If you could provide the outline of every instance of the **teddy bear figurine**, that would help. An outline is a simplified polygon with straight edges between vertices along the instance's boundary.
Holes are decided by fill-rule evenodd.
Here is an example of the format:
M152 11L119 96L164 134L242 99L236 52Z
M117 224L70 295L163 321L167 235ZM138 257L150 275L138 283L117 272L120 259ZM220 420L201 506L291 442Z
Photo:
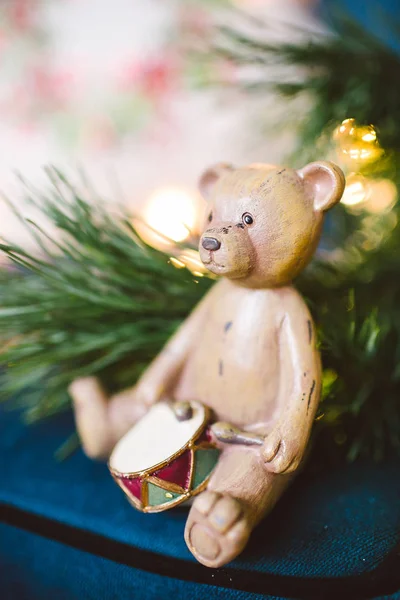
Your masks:
M199 242L200 257L207 269L220 278L177 331L133 388L108 399L96 377L76 380L70 388L78 431L86 454L94 458L107 457L119 439L160 399L168 397L182 403L194 399L210 408L215 416L213 430L221 452L206 489L196 496L189 510L185 531L186 544L198 561L209 567L220 567L235 558L244 548L254 527L269 513L291 481L303 460L320 397L321 367L313 322L303 299L291 284L309 262L317 246L325 212L339 202L346 183L342 171L331 162L314 162L299 170L260 164L240 168L219 164L207 170L200 179L200 189L208 204L204 229ZM252 435L262 443L248 444Z

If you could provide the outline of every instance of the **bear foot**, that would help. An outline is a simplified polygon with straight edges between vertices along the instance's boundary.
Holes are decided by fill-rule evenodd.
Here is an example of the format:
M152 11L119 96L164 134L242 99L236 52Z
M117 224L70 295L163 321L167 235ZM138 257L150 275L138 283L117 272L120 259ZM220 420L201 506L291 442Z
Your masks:
M98 380L94 377L87 377L76 380L70 385L69 392L73 401L74 413L76 425L84 452L90 458L104 460L108 457L116 441L111 434L111 429L108 408L108 400Z
M185 530L185 540L189 549L198 561L208 567L216 568L224 565L240 554L247 542L252 528L245 515L244 507L240 501L227 494L221 494L207 490L200 494L194 502L189 514Z

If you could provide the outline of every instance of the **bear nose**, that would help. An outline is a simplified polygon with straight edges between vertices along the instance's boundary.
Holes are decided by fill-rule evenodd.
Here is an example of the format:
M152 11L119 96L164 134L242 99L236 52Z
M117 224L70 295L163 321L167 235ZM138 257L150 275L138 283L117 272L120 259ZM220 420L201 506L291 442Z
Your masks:
M205 250L214 251L219 249L221 245L220 241L215 238L211 237L204 237L202 241L202 245Z

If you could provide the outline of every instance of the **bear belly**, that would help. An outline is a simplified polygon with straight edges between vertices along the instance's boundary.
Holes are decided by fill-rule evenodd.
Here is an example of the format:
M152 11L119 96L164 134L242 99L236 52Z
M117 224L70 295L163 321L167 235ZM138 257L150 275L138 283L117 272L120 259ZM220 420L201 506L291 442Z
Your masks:
M249 428L256 428L271 421L275 411L279 380L278 346L275 332L271 330L240 331L240 323L224 319L217 325L214 318L205 325L198 343L189 356L172 393L176 400L197 400L212 408L218 420L224 420L236 425Z

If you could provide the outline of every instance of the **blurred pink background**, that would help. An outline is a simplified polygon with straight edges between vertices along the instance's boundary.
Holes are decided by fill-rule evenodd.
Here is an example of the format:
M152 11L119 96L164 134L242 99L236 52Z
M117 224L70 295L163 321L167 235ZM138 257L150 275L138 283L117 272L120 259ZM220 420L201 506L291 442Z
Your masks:
M181 186L194 191L199 174L208 165L217 161L240 163L255 161L280 162L293 143L292 137L259 133L260 100L228 89L205 88L200 85L202 79L209 77L196 62L187 58L187 41L195 35L201 40L207 38L214 23L229 22L238 10L257 15L275 27L278 35L285 36L288 24L315 25L308 11L309 2L290 0L241 0L233 4L226 1L120 0L15 0L0 3L0 104L2 117L0 127L0 188L16 201L21 193L13 172L17 170L34 183L42 185L44 164L53 163L74 177L82 167L99 192L112 200L122 201L135 211L142 210L154 190L164 186ZM0 201L0 235L18 240L23 234L5 206ZM282 107L272 98L264 97L262 101L263 119L272 123L282 116ZM227 72L211 75L236 78L227 65Z

